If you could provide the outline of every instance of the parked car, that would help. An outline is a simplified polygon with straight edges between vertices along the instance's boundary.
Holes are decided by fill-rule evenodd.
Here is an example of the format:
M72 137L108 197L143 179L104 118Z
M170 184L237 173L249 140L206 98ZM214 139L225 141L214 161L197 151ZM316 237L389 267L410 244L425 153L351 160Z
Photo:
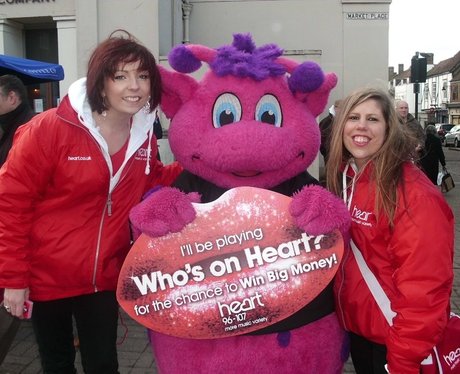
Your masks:
M444 142L444 138L446 133L450 131L455 125L453 124L444 124L438 123L440 124L435 124L436 129L441 142Z
M455 147L460 147L460 125L456 125L447 133L446 134L444 140L444 145L447 146L453 145Z

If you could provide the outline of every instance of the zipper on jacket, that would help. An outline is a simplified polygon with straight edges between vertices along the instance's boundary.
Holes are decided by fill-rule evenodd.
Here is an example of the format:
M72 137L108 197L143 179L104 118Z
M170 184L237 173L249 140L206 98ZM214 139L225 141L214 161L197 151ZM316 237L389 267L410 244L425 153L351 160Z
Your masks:
M342 305L342 296L343 298L342 292L345 280L344 269L346 260L347 261L350 254L350 251L345 249L347 251L342 259L342 260L338 270L341 274L341 278L337 293L337 301L338 303L337 308L340 313L337 313L340 319L345 330L348 330L346 323L346 321Z
M107 206L107 212L108 216L111 216L112 214L112 204L111 193L108 194L107 203L106 202Z
M104 225L104 219L106 212L107 207L108 209L108 202L107 203L103 210L101 219L99 225L98 237L96 246L96 250L94 262L93 277L92 281L95 293L96 292L98 292L98 289L96 281L97 273L97 266L99 259L100 248L101 244L102 234L102 229ZM111 194L109 193L108 201L110 200L110 198Z
M99 261L100 248L101 244L102 234L102 230L104 223L104 218L107 210L107 215L110 216L112 215L112 207L113 203L111 197L111 191L108 194L106 203L102 213L101 222L100 220L98 237L96 247L95 259L95 263L93 273L93 277L92 281L95 293L99 291L96 283L97 273L97 265ZM87 132L90 137L94 142L101 150L101 153L104 154L101 148L101 146L91 133L91 131L86 127L77 123L75 123L61 116L58 117L65 122L82 129ZM117 185L124 179L127 174L127 172L133 163L128 162L123 168L123 172ZM128 159L130 160L135 157L133 155ZM111 178L109 175L109 179Z

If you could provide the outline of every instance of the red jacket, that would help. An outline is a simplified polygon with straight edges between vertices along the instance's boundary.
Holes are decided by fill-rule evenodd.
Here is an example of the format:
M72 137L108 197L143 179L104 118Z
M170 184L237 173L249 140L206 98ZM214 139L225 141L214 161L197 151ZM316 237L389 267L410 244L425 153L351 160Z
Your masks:
M390 229L388 221L382 214L377 221L374 203L375 185L369 178L372 166L368 166L354 182L354 191L348 190L352 195L349 207L352 219L351 236L356 245L360 249L367 264L376 277L390 300L392 310L397 313L393 320L393 327L389 326L363 279L351 250L347 250L336 277L335 286L337 313L345 329L377 343L386 345L388 365L392 374L402 374L419 373L420 362L428 356L430 350L438 340L447 322L453 278L454 219L452 211L441 194L423 173L410 162L403 166L403 180L398 189L397 209L394 221L394 230Z
M116 290L118 273L130 248L130 229L128 219L129 210L141 200L143 194L155 184L169 185L182 169L176 163L165 168L156 158L157 147L155 137L150 138L152 154L148 156L149 129L153 123L153 115L140 114L141 118L134 118L128 147L126 164L121 169L119 178L110 176L108 155L95 137L95 127L84 123L82 113L76 114L67 96L58 108L52 109L38 115L20 129L8 159L0 171L0 288L30 288L30 300L44 301L63 298L106 290ZM146 175L147 161L151 168L150 174Z

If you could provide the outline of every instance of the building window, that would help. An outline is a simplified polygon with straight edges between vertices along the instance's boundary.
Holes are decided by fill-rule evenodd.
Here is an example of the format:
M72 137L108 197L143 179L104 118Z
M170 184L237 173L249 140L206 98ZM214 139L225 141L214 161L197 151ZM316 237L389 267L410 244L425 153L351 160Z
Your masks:
M437 106L437 83L434 79L431 84L431 90L430 101L431 101L430 105L433 106Z
M444 81L443 79L442 88L442 97L443 101L446 101L448 96L446 95L448 94L447 89L448 84L446 78Z
M458 93L459 88L458 83L451 83L451 101L454 102L458 102L459 100L459 91Z

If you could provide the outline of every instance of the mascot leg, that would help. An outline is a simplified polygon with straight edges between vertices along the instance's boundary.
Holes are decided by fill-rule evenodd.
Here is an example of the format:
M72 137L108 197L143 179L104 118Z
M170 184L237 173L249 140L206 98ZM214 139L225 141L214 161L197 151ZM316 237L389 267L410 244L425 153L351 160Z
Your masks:
M149 333L156 363L160 374L178 374L193 373L214 374L234 372L240 374L252 373L265 374L301 374L338 374L342 373L344 364L348 357L348 337L339 324L336 315L333 313L303 327L286 332L263 335L247 335L217 339L184 339L168 336L150 331Z

